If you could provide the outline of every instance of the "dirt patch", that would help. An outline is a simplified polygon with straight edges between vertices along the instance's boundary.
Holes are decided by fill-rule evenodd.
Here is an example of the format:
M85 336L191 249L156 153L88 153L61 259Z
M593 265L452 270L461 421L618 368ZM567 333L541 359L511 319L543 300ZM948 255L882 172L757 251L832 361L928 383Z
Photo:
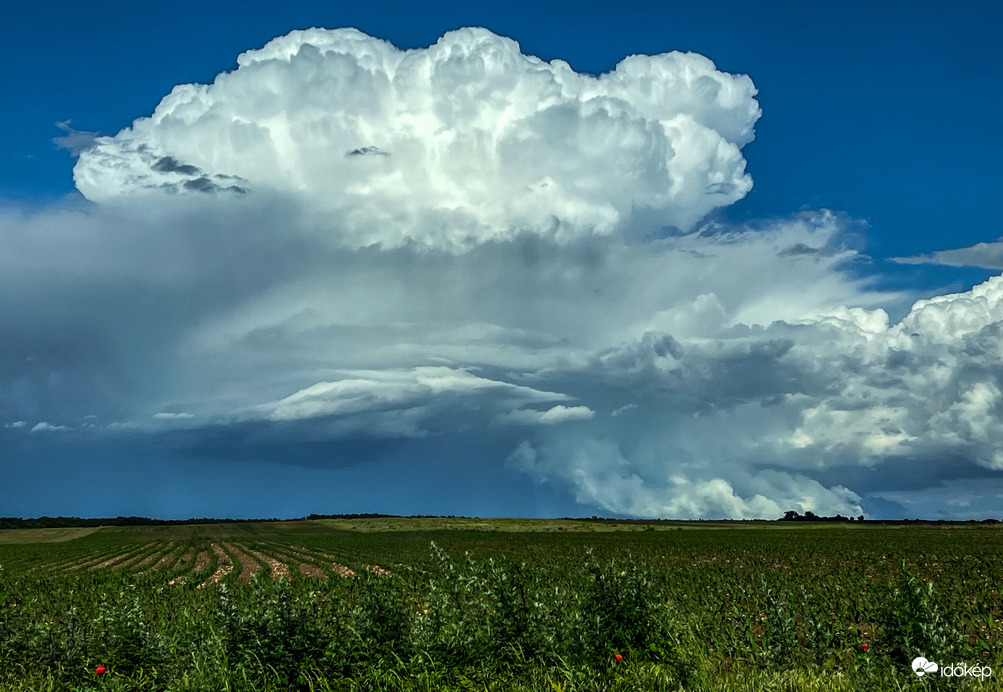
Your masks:
M210 565L211 561L211 554L207 551L201 551L198 556L194 565L192 571L197 573Z
M304 559L323 562L331 570L343 578L351 578L356 576L356 572L348 567L332 561L333 556L319 551L315 553L306 549L298 547L271 545L272 550L296 562L300 573L305 576L326 579L324 570L311 563L303 562Z
M217 584L229 574L235 568L230 557L218 543L212 543L211 548L217 559L218 568L208 579L197 587L200 589Z
M302 576L324 580L327 579L327 574L315 565L303 563L299 563L298 566L299 571Z
M247 549L249 553L269 567L270 575L273 580L289 577L289 570L288 566L275 558L263 554L255 550Z
M356 572L346 566L336 563L330 563L330 569L341 577L344 578L353 578L356 576Z
M366 569L377 576L382 577L388 577L392 576L392 572L378 565L363 565Z
M320 579L327 579L327 572L316 564L318 562L326 563L330 558L324 559L304 549L285 545L269 544L269 548L276 554L284 558L288 558L291 563L295 563L301 575L308 577Z
M208 553L204 551L199 553L193 564L192 561L195 554L195 549L191 549L187 554L181 556L177 562L176 566L172 565L176 570L186 568L184 572L174 577L168 582L168 586L182 585L187 581L188 575L201 569L208 565L210 559ZM199 565L204 559L204 563L200 568Z
M347 566L332 561L333 557L332 555L319 551L313 552L303 548L291 546L282 546L279 550L299 559L318 559L328 564L331 570L343 578L352 578L356 576L356 572ZM300 566L301 573L305 573L303 568L310 565L305 565L301 563Z
M239 562L241 566L241 571L238 578L242 581L248 581L258 572L262 564L257 561L243 550L233 544L226 543L226 546Z

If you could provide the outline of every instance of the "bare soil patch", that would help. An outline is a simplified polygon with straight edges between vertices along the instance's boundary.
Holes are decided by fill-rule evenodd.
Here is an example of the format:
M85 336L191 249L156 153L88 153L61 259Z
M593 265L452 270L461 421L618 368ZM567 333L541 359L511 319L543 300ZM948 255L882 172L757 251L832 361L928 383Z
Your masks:
M184 571L168 581L168 586L180 585L185 583L189 574L198 569L198 564L204 556L206 566L210 558L206 552L199 553L198 558L193 560L195 557L195 549L191 549L186 554L182 555L172 567L178 571L184 569Z
M217 559L218 568L208 579L197 587L199 589L217 584L229 574L234 568L232 560L223 548L218 543L212 543L211 548Z
M241 566L241 570L238 578L242 581L248 581L256 574L264 563L256 560L241 548L228 542L226 546L239 562Z
M296 563L301 575L322 579L328 578L325 571L311 562L304 562L303 560L319 561L323 563L342 578L351 578L356 576L356 572L349 567L331 561L333 556L318 551L314 552L298 546L279 546L274 544L269 546L275 552L289 558Z
M353 578L356 576L356 572L348 567L337 563L330 563L330 569L341 577L344 578Z
M307 577L319 579L323 580L327 578L327 574L316 565L304 563L298 563L297 566L301 575Z
M246 551L269 567L270 575L273 580L278 580L280 577L289 578L289 569L287 565L273 557L267 556L255 550L249 549Z

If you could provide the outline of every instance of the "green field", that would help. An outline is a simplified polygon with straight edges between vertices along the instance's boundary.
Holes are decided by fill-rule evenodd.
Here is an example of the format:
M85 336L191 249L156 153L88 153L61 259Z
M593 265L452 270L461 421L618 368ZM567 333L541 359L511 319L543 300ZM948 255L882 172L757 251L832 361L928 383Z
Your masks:
M792 690L1003 689L1003 529L990 526L657 523L572 520L379 518L206 525L0 530L0 690L562 690ZM908 664L918 655L939 663L984 667L980 677L915 676Z

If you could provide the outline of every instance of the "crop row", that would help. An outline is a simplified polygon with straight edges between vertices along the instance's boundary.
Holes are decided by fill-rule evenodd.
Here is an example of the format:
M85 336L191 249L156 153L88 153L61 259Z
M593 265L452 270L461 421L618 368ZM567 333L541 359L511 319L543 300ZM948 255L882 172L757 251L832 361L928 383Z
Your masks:
M466 531L236 535L129 541L97 534L64 546L0 546L0 644L7 640L6 661L40 661L45 675L81 689L83 671L101 661L130 689L401 689L416 674L429 688L462 687L462 676L479 689L615 689L621 669L639 677L623 689L676 689L681 682L700 689L700 679L751 679L756 674L838 673L862 690L898 689L919 683L904 665L914 656L1003 667L1003 543L999 529L909 529L688 530L598 534L494 534ZM194 662L207 687L186 683L181 661ZM242 687L226 676L237 672L255 682ZM11 680L28 680L28 671L20 671ZM38 680L19 689L45 688ZM140 680L155 669L158 680ZM452 682L431 684L437 674Z
M426 688L531 689L584 689L698 689L726 676L798 671L838 673L861 689L905 688L918 683L906 666L914 656L999 666L999 626L991 608L982 614L988 635L944 600L944 580L929 581L911 564L870 565L878 575L856 586L836 578L812 582L802 578L792 554L774 570L749 573L748 564L761 564L763 555L711 551L685 571L672 564L666 543L655 553L625 551L613 558L592 550L550 554L536 564L507 557L451 554L433 544L420 565L381 577L359 565L356 579L315 579L302 566L330 565L336 549L269 541L226 541L135 546L109 567L85 566L60 572L0 572L0 654L13 664L4 672L11 685L31 678L20 662L28 661L49 680L81 689L88 669L100 662L122 689L405 689L404 677L424 680ZM832 576L852 562L845 554L829 557ZM255 563L262 578L240 581L245 563ZM985 576L983 562L974 561L968 576ZM135 568L145 560L147 572L114 567L128 561ZM275 573L270 560L289 568Z
M241 542L220 540L216 541L155 542L126 546L104 546L95 551L39 562L27 567L27 571L55 575L66 573L110 570L137 577L161 577L168 586L195 585L201 588L217 585L228 579L246 581L258 575L274 579L290 578L293 573L309 578L326 579L333 576L344 578L357 576L356 570L336 561L333 556L321 550L287 545L272 541ZM389 571L376 565L367 565L368 570L388 576Z

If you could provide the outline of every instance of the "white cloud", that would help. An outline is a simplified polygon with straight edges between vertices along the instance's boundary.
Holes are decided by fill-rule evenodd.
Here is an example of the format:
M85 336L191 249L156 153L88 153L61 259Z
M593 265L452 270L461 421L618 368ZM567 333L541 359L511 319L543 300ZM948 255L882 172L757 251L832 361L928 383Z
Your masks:
M195 415L185 412L173 413L175 412L158 412L151 417L155 420L177 421L193 419Z
M969 247L945 250L909 257L900 257L892 258L892 261L902 264L939 264L948 266L967 267L978 267L990 269L1003 269L1003 240L999 239L993 242L981 242Z
M17 429L22 428L27 426L26 422L22 420L18 420L13 422L4 424L4 427L10 429Z
M219 75L211 85L179 85L146 117L112 137L99 137L81 155L73 173L79 190L90 199L108 203L215 192L284 195L310 207L317 232L332 244L360 248L377 242L388 248L414 241L427 246L451 248L532 232L564 239L627 229L640 209L659 222L688 229L709 211L742 198L752 186L739 148L750 141L760 112L751 79L719 72L708 58L689 53L628 57L611 72L598 77L576 73L563 61L546 62L522 53L517 42L482 29L450 31L429 48L404 51L352 29L296 31L240 56L237 70Z
M52 432L69 430L68 426L56 425L43 421L33 426L29 431L33 433L40 432Z
M56 123L57 127L67 134L53 139L53 141L59 148L67 150L74 155L78 155L92 146L99 134L95 132L80 131L70 127L70 121L66 121Z
M545 412L518 409L521 405L566 400L566 395L481 377L465 370L439 366L423 366L406 370L398 369L340 372L341 379L312 385L278 401L257 406L247 414L251 416L264 415L275 422L331 418L330 432L340 434L360 433L422 437L432 429L458 430L471 425L483 425L496 417L527 422L535 415L533 422L547 424L586 417L587 408L557 406Z
M558 405L544 411L533 409L521 409L505 413L496 418L497 422L504 424L531 425L553 425L569 421L590 420L594 415L594 411L585 406L576 406L570 407Z
M618 445L609 440L590 438L570 444L562 440L539 452L526 442L519 445L508 460L510 465L545 479L564 476L572 485L580 501L594 503L608 511L643 517L718 518L738 519L759 518L778 518L785 510L813 511L819 514L860 514L859 496L843 487L825 488L817 482L804 476L772 471L753 474L723 467L733 480L717 477L693 477L666 464L645 467L625 457ZM735 483L742 487L744 494L736 489Z
M790 322L780 321L761 327L720 326L712 337L696 336L667 341L667 335L648 332L623 345L600 352L575 375L564 373L565 391L574 391L573 384L631 391L631 398L610 398L619 414L585 429L538 435L531 455L521 446L509 461L542 479L560 479L608 510L650 516L779 516L775 509L858 515L865 486L851 489L811 478L831 468L876 467L897 460L920 460L940 466L941 479L966 472L961 460L993 470L1003 469L1003 408L1000 395L1003 378L1003 277L997 277L966 292L919 301L898 324L890 324L884 310L840 307ZM906 498L901 492L884 492L882 498ZM597 408L599 399L582 398L584 404Z

